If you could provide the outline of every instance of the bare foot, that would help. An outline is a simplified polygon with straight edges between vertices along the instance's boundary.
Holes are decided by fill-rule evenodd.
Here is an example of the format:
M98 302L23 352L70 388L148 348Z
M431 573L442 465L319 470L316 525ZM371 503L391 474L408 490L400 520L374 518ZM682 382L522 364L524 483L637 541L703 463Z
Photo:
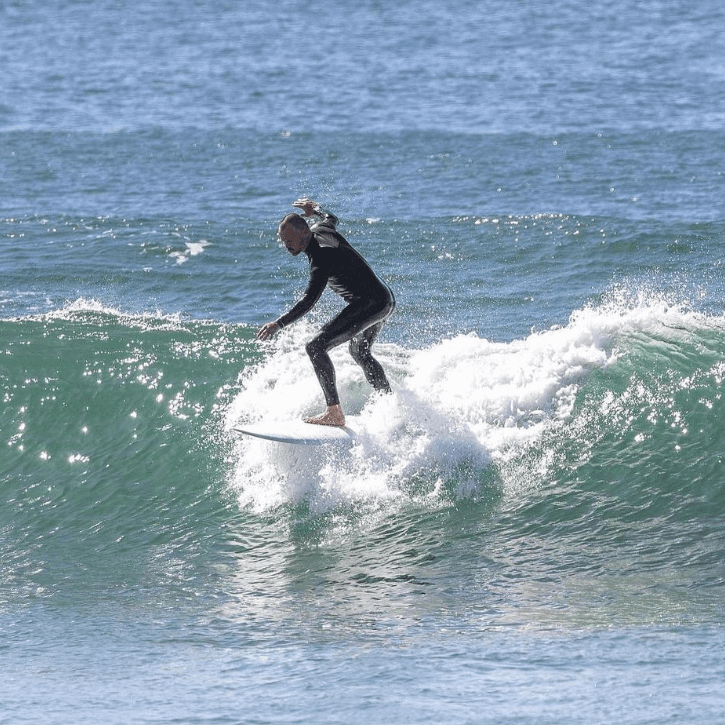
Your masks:
M340 405L333 405L326 408L325 412L317 416L305 418L305 422L310 424L334 426L343 427L345 424L345 418Z

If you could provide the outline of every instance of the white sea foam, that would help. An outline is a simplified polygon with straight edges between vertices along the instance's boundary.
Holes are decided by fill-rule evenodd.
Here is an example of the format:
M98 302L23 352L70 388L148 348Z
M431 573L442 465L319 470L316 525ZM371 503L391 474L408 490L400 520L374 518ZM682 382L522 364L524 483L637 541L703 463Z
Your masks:
M593 371L610 365L618 358L618 335L629 330L655 326L663 314L675 314L654 306L628 308L613 304L575 312L566 326L532 334L525 339L504 343L492 342L472 334L445 339L425 349L407 350L391 344L377 344L375 352L388 372L395 393L391 396L373 394L344 347L333 352L342 404L348 414L360 415L359 434L350 450L288 446L240 437L234 479L242 504L260 508L305 501L314 509L325 510L332 506L365 499L384 500L408 495L435 496L444 488L455 495L465 495L477 487L490 464L503 463L535 444L547 430L570 419L578 391ZM311 328L301 323L282 334L260 366L242 373L241 390L226 413L229 429L238 421L298 418L321 409L324 402L302 344L311 334Z
M563 429L573 416L578 394L595 370L602 370L644 346L654 349L676 346L705 329L723 328L723 318L708 317L653 296L630 296L616 291L602 305L574 311L567 325L529 334L527 338L504 343L485 340L472 333L442 340L424 349L411 350L387 343L376 345L376 353L390 377L395 394L389 396L374 394L343 346L333 352L342 404L348 414L360 415L359 434L350 450L283 445L242 437L236 441L237 453L233 481L243 505L262 509L286 503L305 502L317 512L363 500L380 502L413 496L468 495L485 485L487 470L517 461L556 427ZM324 401L302 343L311 336L313 328L302 322L280 335L261 364L243 372L240 391L227 410L227 428L239 421L300 418L321 409ZM535 465L546 466L551 457L541 449Z
M68 302L63 306L41 314L27 315L22 319L47 320L64 320L87 319L92 316L105 317L116 319L123 324L142 328L165 329L179 329L182 325L182 317L178 313L166 314L159 311L128 313L96 299L81 297Z

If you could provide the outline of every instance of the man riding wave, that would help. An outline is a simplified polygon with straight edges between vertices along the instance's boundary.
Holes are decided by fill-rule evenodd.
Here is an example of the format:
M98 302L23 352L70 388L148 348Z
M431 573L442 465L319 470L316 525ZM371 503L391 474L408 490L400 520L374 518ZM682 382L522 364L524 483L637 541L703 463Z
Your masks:
M396 307L391 289L378 278L365 260L336 229L338 219L310 199L303 198L294 202L293 206L302 210L302 214L292 213L285 216L279 224L278 237L293 257L303 252L307 255L310 267L309 283L301 299L286 313L273 322L265 324L256 335L259 340L269 340L275 333L299 319L314 307L326 287L341 296L347 303L346 307L323 327L317 335L307 343L306 349L324 394L327 407L322 414L304 420L309 423L337 426L345 426L345 418L340 404L333 365L328 353L330 349L347 342L353 359L361 366L368 381L377 391L390 392L391 388L382 366L371 354L371 348L386 320ZM319 219L310 226L305 219L315 216Z

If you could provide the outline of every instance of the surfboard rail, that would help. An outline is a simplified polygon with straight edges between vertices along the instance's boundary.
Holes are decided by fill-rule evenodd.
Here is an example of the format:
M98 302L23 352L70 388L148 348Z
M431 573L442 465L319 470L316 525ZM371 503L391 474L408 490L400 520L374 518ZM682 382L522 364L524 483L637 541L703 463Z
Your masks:
M356 437L354 416L348 416L347 423L344 427L322 425L307 423L302 420L279 420L235 425L233 430L241 434L280 443L299 445L319 445L339 443L351 443Z

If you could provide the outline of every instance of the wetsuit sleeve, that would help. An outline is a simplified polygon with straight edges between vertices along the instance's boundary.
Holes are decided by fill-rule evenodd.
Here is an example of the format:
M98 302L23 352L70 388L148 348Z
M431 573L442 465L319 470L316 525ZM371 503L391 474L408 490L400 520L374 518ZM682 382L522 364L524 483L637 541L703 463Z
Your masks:
M310 278L306 289L301 299L286 313L276 320L276 323L281 329L296 321L309 312L319 299L327 284L329 276L329 270L317 265L311 268Z
M324 227L331 228L334 232L339 221L339 220L335 215L328 211L318 207L314 212L314 214L319 220L312 225L313 229L317 227Z

